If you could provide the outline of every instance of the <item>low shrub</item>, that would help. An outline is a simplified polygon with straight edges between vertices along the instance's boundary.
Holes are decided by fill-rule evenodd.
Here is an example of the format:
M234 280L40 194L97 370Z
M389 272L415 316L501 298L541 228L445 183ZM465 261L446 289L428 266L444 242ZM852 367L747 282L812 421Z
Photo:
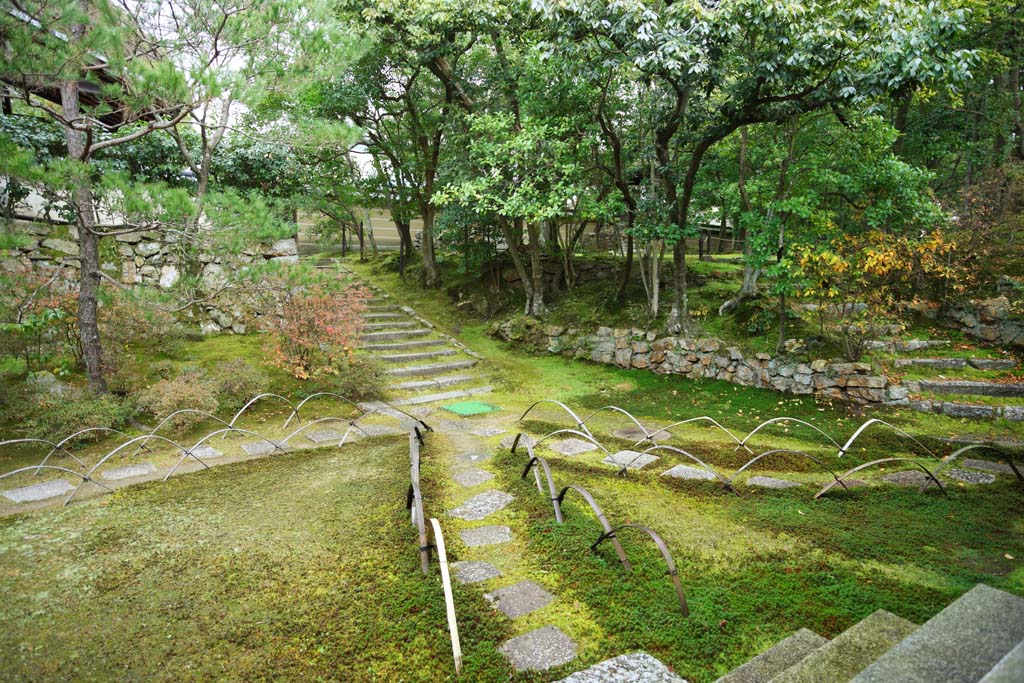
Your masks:
M25 402L21 404L25 412L22 422L28 436L56 441L75 432L88 427L122 428L134 417L136 410L134 403L128 399L110 394L91 395L85 392L76 392L69 394L45 393L26 389ZM103 437L102 432L83 436L86 440L91 436L98 438Z
M246 402L257 395L268 391L270 384L268 376L263 372L240 359L218 362L207 375L206 380L211 390L218 400L220 409L224 411L234 412L244 406Z
M368 358L357 356L338 365L334 391L352 400L371 400L380 398L383 392L385 373L380 364Z
M190 409L199 410L213 414L217 413L219 406L218 398L211 384L201 372L186 372L173 379L161 380L149 386L138 394L138 404L140 408L157 419L161 419L179 410ZM207 419L203 415L189 412L175 416L168 424L175 431L182 432Z

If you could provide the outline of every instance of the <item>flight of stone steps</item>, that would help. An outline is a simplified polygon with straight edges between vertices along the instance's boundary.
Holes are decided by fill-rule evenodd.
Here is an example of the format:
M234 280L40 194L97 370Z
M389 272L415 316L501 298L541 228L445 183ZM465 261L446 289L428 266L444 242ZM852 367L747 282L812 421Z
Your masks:
M904 379L901 384L911 393L910 407L915 411L975 420L1003 419L1016 422L1024 421L1024 382L1015 374L1019 369L1019 363L1014 358L954 357L901 357L894 361L894 369L898 372L926 371L930 376L913 379Z
M453 337L442 332L411 308L399 303L375 286L362 282L373 294L367 302L360 348L383 365L388 377L386 388L389 402L397 407L426 406L447 401L457 401L485 395L493 391L479 365L484 358ZM337 259L325 259L317 262L317 268L340 270L351 275Z
M878 610L831 640L803 628L721 678L715 683L1004 683L1024 681L1024 599L980 583L920 627L885 610Z

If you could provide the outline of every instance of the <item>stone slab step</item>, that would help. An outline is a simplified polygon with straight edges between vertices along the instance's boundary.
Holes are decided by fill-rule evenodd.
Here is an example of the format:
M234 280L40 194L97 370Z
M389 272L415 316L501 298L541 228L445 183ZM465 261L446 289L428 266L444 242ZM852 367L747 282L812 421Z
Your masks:
M919 380L920 391L944 394L975 395L1009 398L1024 397L1024 383L1007 383L959 380L938 381L934 380Z
M910 402L909 407L915 411L927 413L944 415L950 417L977 420L988 420L1000 418L1016 422L1024 421L1024 406L1012 405L1003 406L974 404L926 400L916 400Z
M74 490L75 486L64 480L59 479L7 490L2 493L3 497L15 503L35 502L55 497Z
M927 367L941 369L964 369L967 365L967 359L961 358L909 358L905 359L898 359L894 362L896 367L908 367L912 366Z
M365 323L363 326L363 330L376 331L398 329L404 329L413 328L419 325L421 323L406 320L406 321L379 322L375 323Z
M479 521L504 508L514 500L514 496L504 491L489 489L471 497L458 506L448 511L448 515L467 521Z
M483 561L459 561L452 564L456 580L463 584L467 584L478 583L502 576L501 572L490 563Z
M766 683L784 671L797 664L819 648L827 644L828 640L807 629L801 629L792 635L784 639L769 649L753 658L717 680L716 683Z
M853 683L936 683L976 683L1000 662L1024 637L1024 599L980 583L877 659L853 679Z
M370 311L362 315L363 320L384 320L401 319L407 317L402 313L397 312L377 311Z
M100 473L102 478L106 480L123 480L152 474L157 471L156 466L151 463L140 463L104 470Z
M389 385L385 388L391 390L414 391L428 389L439 389L470 381L477 379L476 375L450 375L446 376L422 380L413 380Z
M968 363L973 367L982 370L1011 370L1017 368L1017 362L1012 359L973 358L969 358Z
M489 393L494 389L490 386L484 386L461 390L456 390L431 394L427 394L393 401L392 404L402 406L419 405L441 401L445 401L460 398L467 398L473 396Z
M389 363L403 363L426 360L438 357L443 357L456 355L457 351L450 349L443 349L439 350L398 354L376 355L377 360Z
M496 590L490 593L484 594L484 598L490 601L497 609L510 618L517 618L531 613L548 605L554 600L554 596L538 584L532 581L526 580Z
M1024 680L1024 641L1020 642L982 678L978 683L1019 683Z
M487 525L473 528L464 529L460 531L460 536L464 544L468 547L477 547L505 543L513 539L510 528L504 525Z
M916 629L914 624L884 610L878 610L817 649L795 665L771 679L771 683L818 683L826 680L832 683L845 683Z
M576 643L557 627L548 625L509 640L499 647L499 651L507 657L516 671L535 671L548 669L566 664L576 658Z
M443 363L409 366L387 370L388 375L401 377L410 376L427 376L444 374L458 370L462 370L474 367L478 361L474 359Z
M671 671L661 662L645 652L635 652L606 660L562 679L555 683L686 683L686 681Z
M431 338L431 339L384 343L363 344L361 348L368 351L400 351L410 349L428 347L448 344L446 340L439 338Z
M430 334L431 330L424 328L415 329L401 330L365 333L361 337L362 342L376 342L406 339L414 337L421 337Z

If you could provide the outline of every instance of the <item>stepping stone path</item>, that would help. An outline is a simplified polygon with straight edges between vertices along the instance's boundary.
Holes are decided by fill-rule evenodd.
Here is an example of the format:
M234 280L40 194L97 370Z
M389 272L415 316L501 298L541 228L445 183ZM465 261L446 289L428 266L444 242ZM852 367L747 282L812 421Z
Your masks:
M686 681L672 672L658 660L645 652L637 652L622 655L599 663L562 679L555 683L686 683Z
M945 471L945 475L952 479L972 484L990 484L995 482L996 476L993 474L982 472L976 472L956 468Z
M519 438L519 447L525 448L527 444L532 447L532 446L536 445L536 440L530 436L525 434ZM502 439L499 444L502 449L511 449L515 439L515 435L511 435Z
M101 471L101 478L108 480L122 480L152 474L157 471L156 467L151 463L142 463Z
M798 487L801 485L797 482L764 476L751 476L746 481L746 485L771 489L784 489Z
M548 605L555 597L533 581L523 581L483 595L484 597L494 603L497 609L510 618L516 618L528 614Z
M477 583L500 577L502 574L496 567L488 562L482 561L460 561L452 564L455 572L455 577L460 583L465 584Z
M482 437L491 437L496 436L502 434L507 431L504 429L493 427L489 427L487 428L481 429L470 432L471 434Z
M658 442L670 440L672 435L666 431L661 431L654 434L648 439L646 434L639 427L628 427L615 430L611 434L617 438L634 442L638 442L645 439L649 442L651 440Z
M518 671L544 670L563 665L576 658L576 643L559 629L551 625L542 627L506 641L499 649L510 661L514 669Z
M204 445L191 450L191 454L201 459L211 459L224 456L222 452L211 446Z
M552 450L562 455L569 456L573 456L596 450L599 447L589 442L575 438L570 438L550 443L548 447Z
M625 467L629 469L640 469L660 459L659 457L652 455L630 450L623 450L608 456L602 460L603 463L620 468Z
M22 503L35 502L55 497L74 490L75 486L62 479L58 479L4 491L2 495L9 500L16 503Z
M456 458L456 462L462 464L470 464L484 462L491 459L492 455L489 453L467 453L463 454L459 454Z
M466 487L476 486L491 480L495 476L490 472L477 468L469 468L471 469L459 470L453 473L452 479L461 486Z
M481 520L504 508L514 500L513 496L505 492L496 490L488 490L471 497L459 506L449 511L448 515L468 521L476 521Z
M717 478L714 475L706 470L686 465L677 465L662 473L662 476L665 476L689 480L713 480Z

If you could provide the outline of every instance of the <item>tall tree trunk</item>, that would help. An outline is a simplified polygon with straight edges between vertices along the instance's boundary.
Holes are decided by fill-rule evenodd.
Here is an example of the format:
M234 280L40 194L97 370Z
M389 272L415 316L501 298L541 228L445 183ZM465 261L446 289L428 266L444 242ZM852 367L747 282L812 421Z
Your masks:
M626 253L619 284L614 301L619 304L624 304L626 300L626 292L631 276L634 257L634 240L631 231L633 225L634 219L632 212L627 212Z
M536 318L542 316L546 311L544 301L544 294L545 286L543 265L541 255L541 241L539 224L535 222L527 222L526 227L529 238L528 248L530 259L532 283L532 294L529 300L528 315Z
M1018 66L1010 70L1009 87L1012 91L1014 119L1014 135L1015 143L1013 151L1013 156L1019 160L1024 160L1024 104L1022 104L1021 83L1020 78L1021 68Z
M737 296L723 303L719 309L719 316L735 309L746 300L755 296L757 292L757 283L761 270L760 266L755 267L753 260L754 257L750 240L744 230L743 259L743 271L741 289ZM746 179L748 174L747 161L748 136L746 125L740 128L740 139L738 171L738 188L743 211L749 213L753 210L746 188ZM742 220L736 220L734 224L734 232L740 224Z
M98 323L98 291L100 283L99 238L95 231L96 219L92 196L91 181L88 173L83 173L74 189L73 200L76 210L80 260L80 272L77 320L83 355L90 389L100 393L108 391L104 375L102 348ZM80 117L78 82L70 80L61 83L62 113L67 120L74 120ZM65 126L68 159L85 162L85 141L83 132L70 126Z
M372 254L375 259L378 255L378 250L372 225L371 214L369 210L365 210L365 229L370 245Z
M507 249L516 271L522 283L526 297L526 305L523 312L527 315L530 315L533 296L533 287L531 278L524 264L518 251L518 241L512 227L507 219L498 217L498 223L500 228L505 239Z
M435 257L434 232L434 226L436 210L433 205L425 201L421 206L423 229L421 234L422 248L422 258L424 269L424 283L426 287L432 288L440 284L440 276Z
M407 264L412 251L411 228L409 222L401 219L393 219L397 230L399 234L399 268L400 276L404 277Z

